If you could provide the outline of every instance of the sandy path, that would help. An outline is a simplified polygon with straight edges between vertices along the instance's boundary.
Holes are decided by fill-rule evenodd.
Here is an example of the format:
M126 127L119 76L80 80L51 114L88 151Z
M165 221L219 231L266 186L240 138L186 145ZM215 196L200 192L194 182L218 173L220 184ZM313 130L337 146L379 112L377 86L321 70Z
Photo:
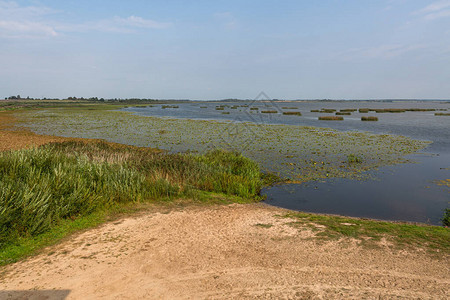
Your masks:
M76 236L34 258L5 267L0 283L0 298L13 299L76 299L231 299L253 298L268 299L303 299L382 298L444 299L450 292L450 269L447 257L431 257L422 251L406 252L392 249L388 246L377 248L360 247L353 241L319 242L311 237L311 231L295 229L288 224L291 220L276 217L286 211L260 204L207 207L193 207L167 213L153 212L107 224ZM256 224L273 224L270 228Z

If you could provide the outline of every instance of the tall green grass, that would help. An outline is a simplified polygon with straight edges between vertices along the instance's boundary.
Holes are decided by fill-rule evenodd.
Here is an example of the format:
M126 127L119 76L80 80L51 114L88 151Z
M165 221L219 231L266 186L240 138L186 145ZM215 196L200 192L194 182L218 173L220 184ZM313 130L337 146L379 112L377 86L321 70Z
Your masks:
M33 237L48 231L65 220L76 219L121 203L151 201L163 201L191 196L200 191L219 193L249 199L257 199L262 183L262 178L258 165L239 154L217 150L203 155L157 153L151 150L105 143L64 142L47 144L38 148L0 153L0 250L25 237Z

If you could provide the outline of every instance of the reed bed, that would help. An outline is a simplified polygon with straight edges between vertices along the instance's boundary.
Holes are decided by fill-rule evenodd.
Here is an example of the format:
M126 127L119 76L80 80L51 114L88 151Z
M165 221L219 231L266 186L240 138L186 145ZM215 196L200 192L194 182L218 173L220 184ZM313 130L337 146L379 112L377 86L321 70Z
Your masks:
M416 108L409 108L411 109L406 109L406 111L415 111L413 112L421 111L425 112L430 111L436 111L436 109L432 109Z
M363 116L362 118L361 116L361 121L378 121L378 117L372 116Z
M351 115L351 112L345 112L339 111L341 112L337 112L334 114L339 115Z
M283 112L283 115L294 115L301 116L302 115L301 112Z
M436 113L433 115L438 116L450 116L450 113Z
M265 111L261 111L261 113L272 114L274 114L279 113L275 110L263 110Z
M344 118L340 116L320 116L322 117L318 117L318 120L336 121L340 121L345 119Z
M355 112L358 110L356 109L340 109L340 112Z
M77 218L124 203L170 200L176 198L193 197L200 192L214 192L249 199L257 199L261 185L261 175L258 165L250 160L236 153L215 150L202 155L157 153L151 150L129 146L117 146L102 142L89 143L79 142L49 143L38 148L0 153L0 249L11 244L24 237L36 236L56 226L63 220Z
M377 113L402 113L406 112L406 109L398 109L394 108L391 108L387 109L374 109L370 111L375 111Z
M357 111L359 111L359 113L368 113L369 112L369 108L361 108Z

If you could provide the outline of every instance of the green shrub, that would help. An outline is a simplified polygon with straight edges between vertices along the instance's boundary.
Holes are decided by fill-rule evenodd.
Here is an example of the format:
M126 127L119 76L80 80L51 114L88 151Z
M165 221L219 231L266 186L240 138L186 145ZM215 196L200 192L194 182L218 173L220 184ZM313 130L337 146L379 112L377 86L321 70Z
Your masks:
M444 212L444 215L442 219L441 219L443 226L450 227L450 208L446 208Z

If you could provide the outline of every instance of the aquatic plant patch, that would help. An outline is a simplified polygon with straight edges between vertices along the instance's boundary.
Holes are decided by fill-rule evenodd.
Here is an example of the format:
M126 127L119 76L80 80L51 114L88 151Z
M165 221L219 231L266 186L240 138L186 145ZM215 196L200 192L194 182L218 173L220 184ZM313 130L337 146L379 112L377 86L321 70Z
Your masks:
M22 125L37 133L70 137L97 138L113 142L138 146L164 149L173 153L184 152L205 153L212 149L226 149L240 152L258 163L264 171L273 172L292 180L305 181L331 177L342 177L359 178L363 172L385 165L405 162L404 155L413 153L426 147L430 142L416 140L402 136L373 134L351 131L344 132L327 128L287 125L268 125L245 122L175 119L139 116L122 111L74 109L56 108L43 111L26 111L15 114L24 121ZM350 153L363 159L363 163L347 165L347 157ZM159 134L162 129L164 134Z
M372 116L363 116L362 118L361 116L361 121L378 121L378 117Z
M302 115L301 112L283 112L283 115L294 115L301 116Z
M318 117L318 120L337 121L341 121L345 119L344 118L340 116L320 116L322 117Z

